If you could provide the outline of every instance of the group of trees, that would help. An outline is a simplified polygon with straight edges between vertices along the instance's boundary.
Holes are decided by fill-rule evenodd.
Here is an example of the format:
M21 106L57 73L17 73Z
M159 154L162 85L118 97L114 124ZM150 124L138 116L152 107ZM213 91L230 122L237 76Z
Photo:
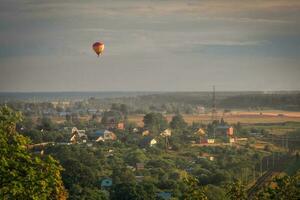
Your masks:
M0 108L0 177L1 183L0 190L1 198L6 199L61 199L59 200L67 199L68 194L64 187L61 177L62 168L57 161L50 156L41 157L35 156L27 150L27 146L29 143L29 139L19 134L16 130L16 123L21 120L21 115L12 111L11 109L5 106Z
M287 175L283 175L274 177L269 184L262 187L252 198L252 199L257 200L287 200L285 199L292 200L296 200L300 199L300 171L297 172L297 173L291 176ZM246 186L242 184L239 180L235 180L234 182L228 185L226 197L230 200L247 200L248 198Z

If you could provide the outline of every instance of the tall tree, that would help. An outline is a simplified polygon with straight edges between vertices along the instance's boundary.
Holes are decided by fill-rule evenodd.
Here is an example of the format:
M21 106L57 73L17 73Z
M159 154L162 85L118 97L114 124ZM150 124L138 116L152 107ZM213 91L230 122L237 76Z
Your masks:
M186 188L184 191L182 196L182 200L208 200L208 199L205 193L206 189L205 187L201 186L200 185L197 179L191 176L187 176L184 180L186 187Z
M28 151L27 147L29 143L29 139L17 133L15 124L21 120L21 114L14 112L8 107L5 106L0 108L0 178L1 182L0 189L0 194L3 199L23 199L44 200L48 199L52 200L57 199L62 200L67 199L68 195L63 185L60 173L62 171L62 167L50 156L46 156L42 158L33 155Z
M183 115L178 114L178 115L173 116L171 121L170 123L170 127L173 129L181 130L186 128L187 127L187 123L184 120L182 116Z
M231 184L228 186L228 191L226 195L230 200L247 200L247 195L245 186L239 181L237 180L235 181Z
M264 200L270 199L279 200L286 200L284 199L292 200L296 200L300 199L300 169L295 175L291 176L287 176L275 177L272 182L273 183L266 186L257 194L255 198L257 199Z
M160 133L160 132L168 127L168 125L167 121L163 115L159 113L149 113L145 115L143 120L144 124L144 126L152 132L156 134Z

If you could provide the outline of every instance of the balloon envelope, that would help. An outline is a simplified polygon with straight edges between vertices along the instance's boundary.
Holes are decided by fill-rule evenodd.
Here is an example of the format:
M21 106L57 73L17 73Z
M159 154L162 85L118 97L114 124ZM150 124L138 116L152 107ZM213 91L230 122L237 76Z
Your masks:
M104 50L104 44L100 42L95 42L93 45L93 49L98 56L102 54Z

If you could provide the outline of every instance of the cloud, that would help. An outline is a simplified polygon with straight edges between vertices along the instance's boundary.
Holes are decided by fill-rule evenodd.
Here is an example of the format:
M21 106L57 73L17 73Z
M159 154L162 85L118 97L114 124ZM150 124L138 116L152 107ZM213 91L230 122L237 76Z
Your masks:
M294 74L299 74L299 69L290 59L299 61L299 57L300 15L300 2L295 0L264 0L251 1L229 0L191 0L187 1L175 0L99 0L83 1L79 0L53 1L24 0L0 0L0 54L1 84L0 91L8 88L13 90L32 89L66 90L107 88L112 89L151 89L168 88L193 89L219 81L234 87L251 85L251 79L258 82L261 77L261 67L272 71L272 66L276 66L276 77L278 78L284 69L293 73L287 72L283 78L287 82L300 83ZM98 40L105 41L106 47L103 58L97 60L91 49L91 44ZM273 74L262 73L266 76L268 86L272 87ZM229 75L236 71L242 78L233 80ZM220 77L210 80L206 78L217 72ZM168 82L175 82L180 79L180 85L174 86ZM200 73L203 81L196 80ZM77 77L77 82L73 84L73 77ZM243 70L239 70L240 65L244 65ZM266 58L273 61L266 62Z

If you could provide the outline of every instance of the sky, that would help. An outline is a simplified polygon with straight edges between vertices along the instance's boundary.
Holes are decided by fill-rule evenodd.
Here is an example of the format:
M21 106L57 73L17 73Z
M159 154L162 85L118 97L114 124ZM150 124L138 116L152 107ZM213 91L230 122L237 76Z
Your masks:
M137 0L0 0L0 92L73 91L204 91L211 90L214 84L218 90L248 90L262 91L279 90L300 90L300 0ZM105 43L105 52L99 59L91 48L94 41L101 41Z

